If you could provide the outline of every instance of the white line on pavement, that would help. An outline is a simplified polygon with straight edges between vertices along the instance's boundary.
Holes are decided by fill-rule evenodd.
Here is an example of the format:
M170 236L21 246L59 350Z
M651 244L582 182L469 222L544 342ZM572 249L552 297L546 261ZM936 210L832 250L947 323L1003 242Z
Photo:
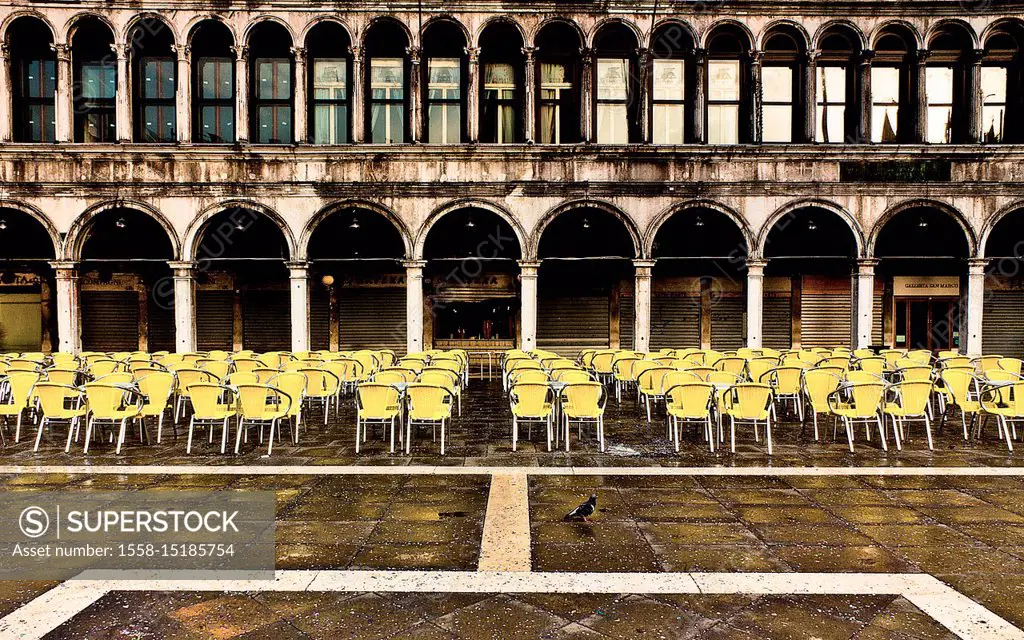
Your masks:
M522 474L498 473L491 476L488 500L486 510L479 558L478 571L498 571L523 572L531 570L531 538L527 476Z

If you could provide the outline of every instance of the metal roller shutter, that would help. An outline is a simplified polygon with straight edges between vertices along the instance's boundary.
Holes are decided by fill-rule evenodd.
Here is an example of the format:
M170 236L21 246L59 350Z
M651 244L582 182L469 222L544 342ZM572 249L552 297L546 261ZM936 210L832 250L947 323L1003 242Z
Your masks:
M83 291L81 295L82 347L87 351L133 351L139 349L139 294L135 291Z
M871 343L875 345L879 345L883 343L884 339L884 321L885 317L884 308L884 298L882 293L876 293L873 297L873 309L875 313L875 317L872 324L872 334Z
M330 334L330 295L329 291L320 287L314 287L310 295L310 318L309 322L310 332L310 350L325 350L329 348Z
M625 349L633 349L635 341L634 331L635 329L635 298L632 296L620 296L619 303L619 338L620 348Z
M37 288L36 292L16 293L0 293L0 350L17 352L32 351L37 351L41 348L42 338L42 320L41 295Z
M569 357L575 357L583 348L608 348L610 343L609 328L609 318L610 302L608 297L591 296L587 297L555 298L540 298L538 314L538 346Z
M341 350L365 349L391 349L402 355L406 352L406 297L404 289L392 288L369 288L365 289L343 289L339 291L339 341Z
M765 297L763 305L762 330L762 347L777 349L789 349L792 345L792 312L791 297Z
M803 293L801 299L801 344L802 348L845 346L849 346L851 339L851 302L849 294L829 293Z
M991 290L986 292L983 313L982 342L982 351L987 354L996 354L1011 357L1024 357L1024 324L1021 320L1021 312L1024 307L1024 290Z
M197 348L202 351L217 350L233 350L234 303L234 292L230 290L201 290L196 291L196 328Z
M652 300L651 319L651 350L667 348L698 348L700 344L700 298L696 296L654 296Z
M737 297L722 297L711 301L711 347L716 350L723 351L735 350L745 346L745 321L746 303L745 298Z
M243 333L243 347L259 352L284 351L291 349L290 295L288 290L244 290L242 298Z
M169 307L164 304L156 303L150 294L148 310L148 348L149 352L162 351L175 351L175 326L173 306Z

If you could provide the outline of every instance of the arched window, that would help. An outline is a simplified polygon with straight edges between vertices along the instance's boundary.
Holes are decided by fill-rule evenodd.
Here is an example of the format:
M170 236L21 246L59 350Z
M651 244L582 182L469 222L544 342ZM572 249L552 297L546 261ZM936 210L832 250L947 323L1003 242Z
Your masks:
M779 26L765 40L762 73L762 141L769 143L784 143L803 141L806 87L804 87L805 43L797 30L788 26Z
M409 44L405 31L392 20L381 20L372 25L366 34L365 45L368 57L367 90L367 104L370 141L377 144L403 143L408 139L407 96L408 61L406 52Z
M343 144L351 141L349 79L351 75L351 60L349 56L350 41L347 33L341 25L333 22L322 22L311 29L306 39L308 96L308 108L309 138L313 144Z
M725 25L714 29L708 40L707 83L707 140L709 144L733 144L749 142L751 138L750 115L751 98L747 72L748 66L746 58L750 49L749 40L739 28L733 25Z
M652 39L651 108L652 142L656 144L683 144L691 139L687 132L692 119L692 93L694 85L693 43L688 31L676 23L670 23L657 28Z
M71 43L74 79L73 87L74 137L75 142L104 143L116 141L116 113L115 102L117 86L117 64L115 55L111 48L114 43L113 35L106 25L94 18L84 18L76 25Z
M290 144L293 139L292 127L293 67L290 49L292 44L289 33L279 23L267 21L254 27L249 37L250 117L250 131L254 133L253 142L268 144Z
M192 37L193 101L193 142L222 143L234 142L236 138L235 125L235 88L233 42L231 34L227 27L219 22L210 20L202 23L197 27Z
M535 42L538 60L537 74L537 141L542 144L577 143L582 137L579 83L579 60L581 44L578 32L569 24L562 22L553 22L544 26L537 35Z
M966 90L966 77L967 57L971 51L971 39L965 28L956 24L949 24L937 32L930 41L926 72L927 127L926 142L942 144L966 141L968 137L966 111L970 106Z
M511 24L501 20L487 26L480 37L482 78L481 89L480 141L492 143L515 143L523 140L522 106L523 102L523 73L524 67L523 50L524 44L519 31Z
M602 144L624 144L639 141L640 135L637 102L634 98L638 89L639 72L637 54L638 43L634 32L622 23L611 23L601 28L595 38L596 140Z
M1024 41L1024 27L1017 23L1007 23L999 27L986 39L980 79L982 97L981 136L983 143L1017 142L1023 138L1024 123L1019 122L1022 110L1022 92L1020 86L1020 66L1021 46Z
M464 138L464 131L466 60L465 54L466 42L463 32L454 22L441 20L428 25L423 35L425 66L424 112L426 116L426 142L434 144L459 144Z
M8 44L10 53L13 106L13 137L16 142L54 142L56 137L56 58L51 46L53 41L50 31L42 21L31 17L21 17L12 22L8 29Z
M895 25L886 29L877 39L871 72L872 111L871 116L872 128L871 141L878 143L894 143L913 140L914 111L912 107L910 59L916 52L916 45L912 35L905 29Z
M824 143L842 143L856 139L858 114L856 95L856 59L861 53L858 36L850 29L838 25L830 28L821 36L816 72L815 88L816 108L816 141Z
M132 67L134 106L134 128L133 137L136 142L172 142L176 140L176 57L172 54L173 35L166 23L155 19L142 20L132 31L129 39Z

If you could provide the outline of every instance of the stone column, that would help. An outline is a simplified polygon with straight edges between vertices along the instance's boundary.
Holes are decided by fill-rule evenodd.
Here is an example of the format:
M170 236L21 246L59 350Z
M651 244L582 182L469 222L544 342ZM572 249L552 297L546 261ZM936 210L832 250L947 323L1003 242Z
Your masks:
M749 348L757 349L762 347L763 309L763 292L764 270L767 262L763 260L749 259L746 264L747 268L747 344Z
M652 58L649 48L637 48L637 54L638 66L637 97L640 137L640 142L649 144L652 140L651 113L651 72Z
M420 142L424 139L422 106L423 100L422 92L421 49L413 47L406 48L410 61L409 96L409 116L410 142Z
M248 75L248 46L237 46L232 48L236 56L235 78L236 104L235 114L236 132L236 141L241 142L249 142L249 117L248 106L249 100Z
M59 352L78 353L81 348L80 321L80 297L78 277L78 264L74 262L55 261L50 263L55 272Z
M749 126L750 143L759 144L762 139L762 71L763 51L753 50L748 52L749 62L750 101Z
M352 59L352 77L350 81L351 118L352 142L359 143L364 142L364 117L365 113L364 98L365 83L363 49L357 45L349 48Z
M116 71L117 75L116 82L115 105L115 129L117 141L121 143L130 142L132 138L132 122L130 108L131 87L128 65L128 46L124 44L112 44L111 48L116 57Z
M706 142L705 126L706 112L707 61L707 49L697 48L693 53L695 68L695 80L692 124L693 142L701 144Z
M480 47L467 47L463 50L467 53L467 69L465 106L466 140L470 143L477 143L479 136L479 63Z
M190 58L191 50L189 46L174 45L172 50L177 56L175 105L176 117L176 131L178 143L188 143L192 141L191 122L191 95L192 84Z
M70 53L70 47L66 44L56 44L51 47L55 52L57 68L57 73L55 94L56 100L56 119L55 133L57 142L71 142L73 135L73 118L72 71Z
M634 322L634 351L648 352L650 348L651 320L651 294L652 270L655 260L634 260L635 275L634 298L635 305Z
M917 50L913 56L911 66L913 94L911 98L913 102L914 116L914 135L913 142L922 143L927 142L928 123L927 116L926 73L927 66L926 62L930 52L926 50Z
M984 98L981 83L981 66L985 53L984 49L976 49L969 52L966 69L965 88L966 102L965 106L966 134L966 143L980 143L982 139L983 104Z
M423 270L427 261L416 260L403 262L406 272L407 298L407 353L419 352L423 350L424 311L423 304Z
M857 137L862 144L871 142L872 126L872 113L871 68L874 52L870 50L863 50L858 60L858 93L857 98L859 113Z
M521 341L520 348L524 350L532 350L537 348L537 320L538 298L538 273L540 262L536 261L520 261L521 295Z
M813 144L816 140L817 115L816 100L816 76L817 62L820 52L812 49L807 52L805 60L803 79L804 85L804 125L802 135L804 142Z
M195 270L195 263L188 261L174 261L168 263L173 272L173 302L175 325L175 348L177 353L187 353L196 351L197 345L195 289L196 291ZM152 295L162 297L166 295L166 291L153 290ZM166 299L157 298L158 304L167 305Z
M3 42L0 46L0 142L8 142L12 140L12 130L13 126L12 117L12 80L9 55L9 46Z
M855 283L856 288L853 292L855 308L855 324L854 328L855 336L854 344L857 349L867 348L872 343L873 323L876 312L874 308L874 286L875 270L878 263L877 259L858 259Z
M969 259L968 264L967 319L967 332L966 353L970 356L980 356L982 352L982 338L984 295L984 281L988 259Z
M294 47L291 50L295 59L294 82L294 96L293 139L295 143L302 144L306 142L308 133L307 120L307 83L306 60L306 48Z
M524 77L524 141L528 144L535 143L536 115L535 84L536 84L535 57L536 47L522 47L525 62Z
M305 351L309 349L310 332L309 327L310 305L308 277L308 262L291 262L287 264L289 271L289 281L291 316L291 351Z
M594 80L594 54L593 49L583 47L580 51L581 60L580 89L582 132L582 140L586 143L594 142L594 96L593 92Z

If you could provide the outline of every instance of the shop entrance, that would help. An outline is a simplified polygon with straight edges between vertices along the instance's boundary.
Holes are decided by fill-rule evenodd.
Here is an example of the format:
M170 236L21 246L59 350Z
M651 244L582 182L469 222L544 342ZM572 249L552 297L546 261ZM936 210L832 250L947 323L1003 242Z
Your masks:
M959 301L956 297L923 298L917 297L894 298L895 348L926 349L933 351L955 349L959 348L959 320L960 316Z

